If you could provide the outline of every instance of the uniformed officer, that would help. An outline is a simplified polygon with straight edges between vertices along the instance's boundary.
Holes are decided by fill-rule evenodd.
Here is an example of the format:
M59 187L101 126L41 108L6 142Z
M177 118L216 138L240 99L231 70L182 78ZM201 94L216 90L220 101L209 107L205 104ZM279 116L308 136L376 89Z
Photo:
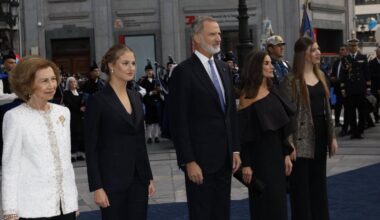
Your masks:
M371 83L368 71L368 66L367 57L359 52L358 48L359 40L355 39L350 39L348 43L349 54L342 59L342 66L341 70L340 77L342 96L347 98L347 109L350 123L351 131L351 139L362 139L363 137L364 126L366 119L367 112L366 103L366 93L370 91ZM359 114L359 123L357 123L357 119L356 110Z
M283 79L288 73L290 69L290 65L287 61L283 60L284 53L286 44L281 36L277 35L274 35L266 39L266 45L267 51L271 58L272 64L274 68L274 75L273 82L275 85L279 85Z

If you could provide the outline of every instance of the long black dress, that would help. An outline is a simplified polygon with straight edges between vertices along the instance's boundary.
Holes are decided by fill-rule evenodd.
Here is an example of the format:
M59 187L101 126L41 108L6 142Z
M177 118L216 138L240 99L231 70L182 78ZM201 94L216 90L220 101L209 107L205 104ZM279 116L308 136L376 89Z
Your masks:
M84 140L83 134L84 136L83 119L83 112L79 109L83 106L82 101L82 95L80 94L76 96L70 91L66 90L64 93L63 97L63 101L66 107L69 108L71 116L70 124L71 134L71 145L72 145L71 149L72 153L83 152L84 152Z
M286 181L284 161L285 155L289 155L292 149L287 139L292 129L290 117L295 111L295 107L276 89L272 89L268 95L238 112L240 132L241 136L242 152L241 152L243 167L250 166L253 171L253 177L262 181L265 185L264 191L259 195L254 195L250 189L249 192L251 219L258 220L287 220Z

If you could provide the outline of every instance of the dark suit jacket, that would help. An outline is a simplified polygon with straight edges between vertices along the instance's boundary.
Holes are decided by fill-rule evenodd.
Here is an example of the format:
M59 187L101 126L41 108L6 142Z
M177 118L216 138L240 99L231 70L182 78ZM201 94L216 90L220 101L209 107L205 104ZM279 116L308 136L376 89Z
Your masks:
M332 85L336 91L340 93L340 85L338 72L338 68L339 64L341 61L340 57L339 59L336 60L333 64L332 68L331 77L335 77L336 79L336 80ZM340 69L341 70L342 68L342 63Z
M152 177L145 141L144 118L141 99L138 93L132 90L128 90L130 101L135 115L134 120L127 112L110 85L107 85L103 90L92 96L87 104L85 115L85 145L88 176L90 191L94 191L100 188L104 189L108 192L113 192L126 190L132 181L136 170L141 180L148 185Z
M221 107L217 92L210 78L198 57L194 54L189 58L176 66L169 81L169 95L170 129L172 137L177 154L177 159L180 166L192 161L196 161L204 173L209 174L218 171L227 161L232 159L232 152L241 150L238 142L236 110L235 98L232 85L231 74L227 65L223 62L216 60L215 61L225 92L226 104L225 113Z
M371 78L371 83L372 91L377 97L378 95L377 90L380 90L380 64L377 59L376 57L369 62L369 70Z

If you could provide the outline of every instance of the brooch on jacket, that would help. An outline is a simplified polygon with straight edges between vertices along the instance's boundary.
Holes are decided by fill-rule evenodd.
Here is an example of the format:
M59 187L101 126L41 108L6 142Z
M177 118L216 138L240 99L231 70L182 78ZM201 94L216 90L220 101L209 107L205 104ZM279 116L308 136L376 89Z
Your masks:
M59 120L62 126L64 126L64 123L66 119L65 118L62 114L60 117L59 115Z

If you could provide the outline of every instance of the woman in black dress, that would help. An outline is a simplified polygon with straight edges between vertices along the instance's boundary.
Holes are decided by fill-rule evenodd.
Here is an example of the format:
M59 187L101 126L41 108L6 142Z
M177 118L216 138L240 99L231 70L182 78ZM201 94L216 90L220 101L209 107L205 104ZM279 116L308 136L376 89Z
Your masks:
M83 136L83 114L85 110L85 107L82 102L82 95L77 90L77 80L73 77L69 77L66 82L65 90L63 96L63 101L65 106L70 109L71 118L70 122L71 138L71 146L72 160L74 161L78 159L81 160L85 159L84 147Z
M290 178L290 197L292 213L292 220L329 220L328 202L326 180L326 169L327 151L331 156L336 153L338 146L335 136L334 128L329 99L329 89L324 74L319 67L321 54L318 44L311 39L306 37L302 37L296 41L294 48L293 69L284 79L281 85L282 90L287 94L290 99L297 107L297 111L295 115L295 129L291 136L290 140L295 148L295 151L291 154L292 159L297 158L294 163L294 168Z
M279 90L272 86L273 68L269 55L264 52L258 52L249 54L247 61L247 65L242 74L242 87L240 99L240 106L238 114L242 148L241 157L242 155L243 178L244 182L250 183L249 192L251 219L258 220L287 220L286 188L286 175L290 174L292 170L292 163L289 156L293 149L288 142L287 139L291 131L290 115L294 114L295 108ZM263 192L259 195L255 195L253 188L253 182L255 178L262 181L265 186Z

